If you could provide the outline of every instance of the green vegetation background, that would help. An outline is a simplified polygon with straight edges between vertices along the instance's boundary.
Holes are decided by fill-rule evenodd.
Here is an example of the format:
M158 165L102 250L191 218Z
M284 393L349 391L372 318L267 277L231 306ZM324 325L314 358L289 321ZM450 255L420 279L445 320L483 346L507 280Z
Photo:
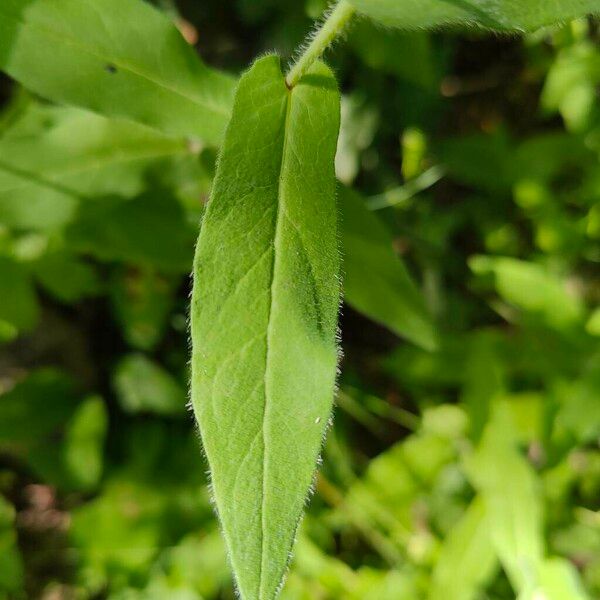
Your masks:
M521 38L459 32L406 34L377 29L362 20L329 56L344 92L337 174L343 182L359 190L390 231L396 251L422 289L441 340L436 350L422 350L344 305L341 327L344 354L335 416L283 599L468 600L527 598L564 600L600 597L600 279L600 53L598 23L581 21ZM200 445L186 404L188 373L187 310L193 245L214 170L215 148L173 140L140 127L43 102L4 78L0 89L0 599L231 599L234 593L210 499ZM288 58L323 7L321 0L253 0L186 2L162 4L209 64L239 74L255 56L274 48ZM77 206L47 180L65 180L82 195Z

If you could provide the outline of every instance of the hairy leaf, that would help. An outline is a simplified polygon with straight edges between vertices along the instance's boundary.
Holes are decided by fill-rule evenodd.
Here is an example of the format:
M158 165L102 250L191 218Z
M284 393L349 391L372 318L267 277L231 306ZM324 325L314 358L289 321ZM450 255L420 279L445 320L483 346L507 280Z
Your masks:
M497 31L512 31L521 32L534 30L547 25L584 16L589 13L600 13L599 0L564 0L553 2L545 0L358 0L349 0L362 13L386 25L409 29L435 28L448 25L454 26L473 25Z
M410 340L428 350L433 350L437 345L436 330L422 296L399 257L394 252L392 239L385 227L374 214L367 209L362 199L356 193L341 187L340 200L342 215L342 232L344 252L344 294L346 302L354 308L387 327L397 334Z
M211 143L220 143L227 123L234 86L233 78L206 68L167 17L141 0L3 0L0 4L0 69L36 93L54 101L81 107L109 116L127 118L173 134L194 136Z
M339 298L337 230L335 199L334 157L339 123L339 95L332 73L320 62L290 91L286 86L277 57L271 55L259 60L242 78L198 244L192 305L192 398L211 470L216 504L240 592L244 600L269 600L274 597L283 577L332 406L337 358L336 327Z

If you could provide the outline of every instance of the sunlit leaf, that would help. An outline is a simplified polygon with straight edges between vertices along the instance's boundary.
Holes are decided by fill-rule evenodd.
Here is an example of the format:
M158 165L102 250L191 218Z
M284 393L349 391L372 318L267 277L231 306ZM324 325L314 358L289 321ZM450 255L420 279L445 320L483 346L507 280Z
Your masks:
M596 0L563 0L557 3L548 2L544 0L528 0L524 2L516 0L404 0L349 0L359 11L386 25L395 26L406 29L438 28L445 25L460 26L477 26L498 31L529 31L558 22L583 16L587 13L598 12L600 9Z
M123 117L173 134L194 136L212 143L220 142L229 118L234 79L205 67L168 18L141 0L4 0L0 6L0 68L33 92L57 102L85 108L109 117Z
M533 599L542 597L548 600L591 600L590 596L584 590L578 573L576 567L565 559L554 558L544 561L540 573L540 585L537 594Z
M497 558L486 516L486 507L481 498L476 497L461 519L449 533L444 541L432 575L432 584L429 594L429 600L474 600L492 577L497 568Z
M542 106L549 112L559 111L563 117L568 128L576 132L584 132L599 115L595 92L600 81L600 55L595 44L590 40L583 39L577 44L563 48L550 70L546 80L541 99Z
M590 316L586 324L586 331L591 335L598 337L600 337L600 308L596 308Z
M145 189L150 168L170 159L183 156L189 152L182 139L173 139L136 124L107 119L88 112L70 108L43 107L33 104L0 142L0 223L18 229L52 230L62 226L74 219L80 200L85 197L115 194L125 197L135 196Z
M481 496L488 519L491 538L498 556L511 581L515 591L525 594L537 589L539 570L543 561L545 552L543 536L543 509L539 486L532 468L519 451L512 421L507 407L499 401L493 407L490 420L484 431L480 446L474 456L470 458L468 465L470 476Z
M478 256L472 258L470 262L471 269L478 275L493 275L495 287L500 295L507 301L542 319L551 326L560 329L571 327L579 323L583 317L583 305L580 298L568 290L564 282L537 264L506 257L498 257Z
M242 78L197 249L192 307L192 397L212 475L215 500L240 592L245 600L271 600L275 595L286 568L295 533L309 489L332 406L337 359L336 328L339 297L339 263L336 230L334 159L339 119L339 96L334 78L320 62L290 91L286 86L277 57L269 56L259 60Z

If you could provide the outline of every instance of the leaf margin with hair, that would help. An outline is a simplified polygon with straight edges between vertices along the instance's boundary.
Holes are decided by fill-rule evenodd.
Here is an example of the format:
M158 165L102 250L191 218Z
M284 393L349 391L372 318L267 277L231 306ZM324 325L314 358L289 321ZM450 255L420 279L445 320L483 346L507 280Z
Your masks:
M525 2L518 0L492 0L487 7L481 6L485 3L480 0L404 0L400 3L396 0L348 0L360 13L385 25L408 30L437 28L447 26L455 27L459 26L478 27L499 32L524 33L561 22L583 17L590 13L600 13L597 0L569 0L561 2L561 11L555 12L544 8L545 0L529 0ZM527 12L522 10L524 4L528 4Z
M244 600L270 600L276 596L285 573L299 520L312 480L332 408L337 364L337 316L339 304L339 251L337 247L334 160L339 125L340 97L334 77L324 63L317 63L293 90L288 90L276 55L260 58L241 79L197 247L191 312L192 353L192 400L211 471L214 497L241 596Z

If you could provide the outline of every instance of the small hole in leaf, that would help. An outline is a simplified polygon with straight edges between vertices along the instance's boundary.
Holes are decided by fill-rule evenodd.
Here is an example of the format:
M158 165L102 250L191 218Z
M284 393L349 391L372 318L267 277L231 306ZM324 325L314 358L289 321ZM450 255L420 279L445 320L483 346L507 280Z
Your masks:
M105 67L106 71L111 74L116 74L117 72L117 68L115 65L108 63Z

